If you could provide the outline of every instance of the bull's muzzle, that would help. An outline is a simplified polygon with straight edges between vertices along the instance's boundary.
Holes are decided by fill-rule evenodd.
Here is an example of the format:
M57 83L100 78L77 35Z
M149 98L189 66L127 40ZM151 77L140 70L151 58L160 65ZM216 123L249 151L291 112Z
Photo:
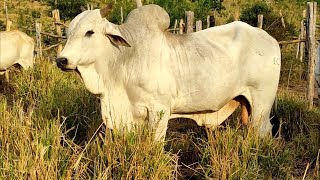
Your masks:
M56 59L56 63L58 67L59 68L64 71L73 70L68 68L67 67L68 63L68 59L63 57L60 57Z

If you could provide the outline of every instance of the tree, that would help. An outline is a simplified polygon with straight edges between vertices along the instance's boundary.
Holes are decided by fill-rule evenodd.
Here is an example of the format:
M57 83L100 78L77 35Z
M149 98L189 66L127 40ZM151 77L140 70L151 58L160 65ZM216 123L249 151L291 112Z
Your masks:
M170 16L171 24L176 20L174 19L179 19L184 18L185 11L194 11L196 19L200 19L204 22L206 22L206 17L213 11L218 11L218 12L224 8L222 4L223 0L145 0L145 4L149 4L151 3L156 4L162 7L168 12Z
M80 6L86 6L87 2L87 0L46 0L46 1L53 11L53 9L59 9L60 11L60 13L61 19L65 20L69 20L72 19L81 12Z
M285 28L282 24L281 20L281 16L280 16L273 11L273 9L264 2L258 2L248 7L247 7L242 11L240 16L240 20L245 22L253 26L257 26L257 18L259 14L263 14L264 16L263 25L263 29L265 30L272 36L279 41L284 40L288 40L286 39L296 35L295 28L292 24L284 20L286 25Z

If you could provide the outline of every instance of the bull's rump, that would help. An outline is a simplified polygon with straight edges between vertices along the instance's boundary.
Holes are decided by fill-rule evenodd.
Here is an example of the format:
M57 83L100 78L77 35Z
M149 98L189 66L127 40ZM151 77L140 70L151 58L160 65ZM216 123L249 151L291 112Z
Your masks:
M24 33L19 31L9 31L7 32L0 32L0 52L1 50L0 57L0 67L1 69L5 69L11 66L16 63L20 60L27 61L31 61L32 63L34 47L34 42L32 38L28 36ZM31 63L25 62L20 62L22 66L26 64L26 65Z

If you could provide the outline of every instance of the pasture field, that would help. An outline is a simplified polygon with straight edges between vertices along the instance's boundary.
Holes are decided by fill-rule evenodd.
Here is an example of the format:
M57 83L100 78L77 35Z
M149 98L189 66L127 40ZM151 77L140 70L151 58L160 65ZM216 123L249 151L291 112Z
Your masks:
M10 72L10 82L6 81L4 77L0 77L0 179L157 179L303 179L320 179L320 110L317 106L308 111L304 95L305 81L305 64L295 59L295 53L296 45L282 47L282 71L276 105L273 113L279 121L279 131L277 137L260 139L252 128L241 125L237 112L219 127L213 130L208 130L196 126L194 122L182 119L170 120L166 141L162 143L152 143L153 132L149 132L146 127L138 126L131 132L116 130L112 133L104 128L100 115L99 98L89 93L76 73L62 73L51 60L56 56L54 52L46 52L44 58L37 58L34 69L23 71L12 68ZM9 0L9 8L10 17L14 22L13 29L20 27L31 29L35 18L43 24L43 30L53 32L52 20L48 14L48 6L43 5L42 1L32 1L23 0L19 1ZM287 20L298 27L304 6L304 0L298 0L293 3L289 0L282 0L273 2L273 8L277 10L281 9ZM250 3L258 2L258 0L225 0L224 5L226 9L217 16L217 24L223 24ZM44 36L43 43L47 46L57 41ZM27 30L28 34L34 37L34 32ZM90 1L102 4L108 1ZM1 11L0 20L4 18Z
M191 177L198 179L214 178L212 179L301 179L305 176L309 179L319 179L319 163L320 131L319 127L320 112L318 108L307 110L305 101L298 96L280 89L276 111L281 123L279 136L275 138L259 139L252 128L243 127L236 116L232 116L227 122L215 130L206 132L203 128L196 127L191 123L187 126L181 126L182 119L171 122L166 142L162 144L152 142L152 133L144 127L137 127L134 132L121 133L117 131L111 136L109 131L101 127L101 121L98 103L99 99L87 91L75 73L63 73L52 63L44 59L37 59L35 69L21 72L11 71L10 82L2 81L0 92L0 176L4 179L104 179L108 178L119 179L175 179Z

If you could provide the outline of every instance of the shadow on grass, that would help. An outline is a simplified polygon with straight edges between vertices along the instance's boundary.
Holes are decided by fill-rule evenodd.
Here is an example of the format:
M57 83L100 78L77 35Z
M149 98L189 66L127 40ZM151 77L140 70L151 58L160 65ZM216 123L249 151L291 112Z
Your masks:
M204 179L197 171L200 165L201 157L199 149L199 146L201 146L202 141L207 141L207 136L206 129L197 125L195 121L191 119L187 119L177 118L178 119L173 119L169 121L168 130L166 136L167 143L165 147L165 151L170 151L175 154L179 156L178 162L179 166L178 170L179 172L179 179L192 179L196 178Z
M241 172L247 177L265 178L269 177L277 179L293 177L302 177L307 165L310 164L310 172L316 171L316 167L318 152L320 148L320 111L316 108L308 110L305 101L294 96L280 95L278 101L275 113L270 115L275 117L270 121L275 127L273 131L278 134L269 142L262 141L257 144L254 139L248 140L249 132L245 126L240 125L239 120L239 111L237 111L217 129L213 131L214 138L218 137L226 139L213 140L223 143L225 141L232 141L236 144L249 143L249 145L238 146L236 149L231 148L230 151L235 151L235 156L239 156L240 164L247 163L242 161L243 156L242 151L252 151L257 146L261 148L259 152L252 160L257 160L256 164L251 161L248 165L248 171ZM207 151L203 149L211 146L207 144L210 140L204 127L199 127L193 120L187 119L175 119L169 121L169 128L167 134L167 143L165 149L179 155L179 167L180 179L205 179L209 175L213 173L219 174L219 172L212 172L209 166L211 157L215 155L224 156L230 159L234 159L234 157L229 157L230 154L226 153L224 149L219 149L220 145L215 145L213 150L216 154L202 154ZM249 170L251 165L253 169L259 167L259 174L255 174ZM309 173L309 177L317 177L314 175ZM238 136L235 140L231 140L235 135ZM226 176L232 178L231 173ZM232 164L225 167L232 167Z

